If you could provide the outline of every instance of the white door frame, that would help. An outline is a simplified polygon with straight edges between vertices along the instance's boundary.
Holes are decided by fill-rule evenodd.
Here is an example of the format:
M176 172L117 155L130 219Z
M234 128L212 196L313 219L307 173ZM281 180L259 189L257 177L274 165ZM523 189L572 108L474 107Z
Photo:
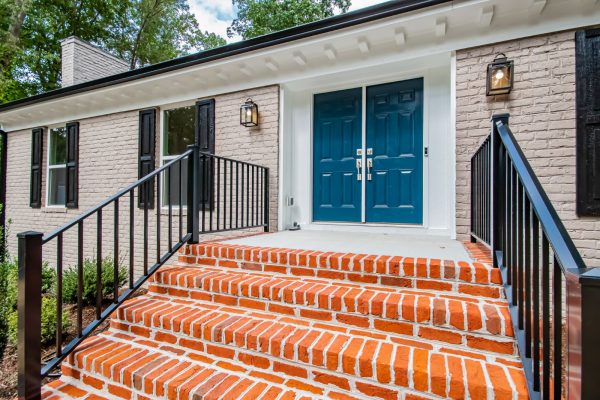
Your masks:
M366 223L366 216L366 103L366 93L367 87L381 84L399 82L419 78L423 78L423 149L429 146L428 104L429 100L426 95L428 88L428 73L423 71L398 75L394 78L389 76L379 77L364 81L360 84L346 83L333 84L310 91L310 190L310 208L309 212L311 224L326 225L353 225L383 227L427 228L429 224L429 189L428 185L429 165L429 157L423 157L423 197L422 201L423 219L422 224L382 223ZM361 184L361 222L343 222L315 221L313 217L313 209L314 173L313 169L314 155L314 95L354 88L361 88L362 92L362 128L362 174L363 178Z

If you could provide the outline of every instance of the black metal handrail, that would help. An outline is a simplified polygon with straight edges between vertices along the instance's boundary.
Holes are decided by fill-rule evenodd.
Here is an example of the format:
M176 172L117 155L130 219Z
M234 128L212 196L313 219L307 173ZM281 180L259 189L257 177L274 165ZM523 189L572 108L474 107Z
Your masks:
M184 153L143 177L57 229L45 235L38 232L23 232L18 235L19 245L18 353L19 399L40 399L41 384L80 343L91 334L122 304L186 243L198 243L200 234L261 227L268 232L269 220L269 169L258 165L200 152L198 145L192 145ZM52 243L56 243L56 286L55 291L57 312L56 333L56 354L42 365L41 354L41 281L43 252ZM62 319L63 307L63 280L65 257L65 234L76 230L76 272L77 278L76 335L64 346ZM84 257L91 252L86 250L84 245L85 226L95 225L95 320L83 326ZM104 215L111 212L112 236L113 286L112 295L107 298L103 294L103 270ZM119 206L128 197L129 213L126 223L129 227L127 249L129 257L126 288L120 288L120 252L124 247L120 236L121 215L125 210ZM136 216L142 219L142 228L139 233L135 230ZM150 208L155 208L156 216L151 231ZM136 275L134 267L139 262L144 270ZM155 259L150 254L151 242L156 250ZM137 261L135 251L137 246L142 255ZM165 235L161 235L161 225L166 225ZM172 212L177 207L177 216ZM142 244L136 244L137 237Z
M562 398L577 399L600 398L600 383L593 376L600 368L600 342L596 339L600 333L600 318L595 309L600 300L600 275L596 269L588 269L530 165L508 126L508 114L493 117L490 158L482 170L491 177L490 195L491 221L488 232L490 236L494 265L500 268L531 399L557 399ZM484 193L471 199L486 198Z
M491 221L491 148L491 137L489 134L475 153L471 160L471 242L479 241L488 245L491 245L491 231L490 227Z

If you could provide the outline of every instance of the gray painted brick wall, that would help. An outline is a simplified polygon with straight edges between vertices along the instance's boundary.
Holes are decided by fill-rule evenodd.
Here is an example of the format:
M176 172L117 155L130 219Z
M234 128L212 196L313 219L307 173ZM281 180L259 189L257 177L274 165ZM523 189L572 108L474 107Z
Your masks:
M138 172L138 111L131 111L80 120L79 209L50 208L45 205L47 170L48 130L44 132L42 187L43 199L41 209L29 208L30 163L31 149L31 130L8 132L7 189L6 212L10 224L8 242L10 255L17 256L16 233L28 230L34 230L47 233L77 216L136 180ZM270 212L271 230L277 230L278 208L279 107L279 86L271 86L215 96L216 134L216 155L259 164L270 168ZM120 221L119 235L121 246L119 257L124 261L128 261L129 225L129 197L125 197L120 203L119 213ZM244 128L239 123L239 107L250 96L259 105L260 123L259 128ZM102 249L104 255L112 255L114 233L112 227L114 210L111 205L103 211ZM142 246L143 212L136 209L134 213L135 247L135 269L139 272L142 268ZM94 257L96 250L96 221L94 217L84 224L84 245L86 257ZM76 258L77 229L71 229L64 237L65 266L74 265ZM151 262L156 256L155 231L156 212L150 209L150 248L149 255ZM161 222L162 252L167 248L167 211L163 209L160 218ZM54 264L57 244L50 243L44 246L44 258ZM261 231L255 229L218 235L205 235L201 240L206 240ZM178 214L175 210L173 221L173 237L178 235ZM157 125L157 166L159 163L160 127ZM184 212L184 229L186 221Z
M575 88L575 52L574 31L566 31L463 50L457 52L457 81L456 150L457 154L456 217L458 237L463 240L468 238L470 219L470 157L488 134L491 126L490 117L495 113L510 112L510 126L529 161L587 264L592 267L600 264L600 218L579 218L575 211L576 181L576 141ZM515 63L514 89L510 95L486 97L486 67L498 53L503 53Z

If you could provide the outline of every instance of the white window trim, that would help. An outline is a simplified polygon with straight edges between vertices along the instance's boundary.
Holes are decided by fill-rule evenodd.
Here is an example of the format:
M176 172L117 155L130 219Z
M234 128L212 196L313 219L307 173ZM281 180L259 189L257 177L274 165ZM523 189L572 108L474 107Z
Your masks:
M46 129L47 135L47 140L46 169L46 179L45 184L46 188L45 199L45 208L62 209L66 209L66 204L59 204L51 205L49 202L50 178L50 171L53 169L57 169L64 168L66 171L67 164L57 165L50 165L51 134L52 129L62 128L66 130L66 124L58 124L50 126Z
M159 159L160 161L158 168L160 168L166 163L178 157L178 155L170 155L168 156L164 155L164 143L166 134L164 128L165 112L173 109L186 107L195 106L196 100L188 101L175 103L160 107L159 125L160 129L159 151L160 155ZM166 173L162 172L162 177L160 199L161 209L168 210L168 203L163 204L164 193L165 189ZM172 204L172 210L179 210L179 205ZM187 206L182 205L181 209L183 211L187 210Z

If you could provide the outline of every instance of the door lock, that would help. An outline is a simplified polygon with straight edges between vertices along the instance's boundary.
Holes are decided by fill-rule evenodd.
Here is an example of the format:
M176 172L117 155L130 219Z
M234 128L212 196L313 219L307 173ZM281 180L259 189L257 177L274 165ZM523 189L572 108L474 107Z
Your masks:
M372 175L371 170L373 166L373 160L370 158L368 158L367 161L367 180L370 181L372 180Z
M358 181L362 181L362 159L356 159L357 178Z

